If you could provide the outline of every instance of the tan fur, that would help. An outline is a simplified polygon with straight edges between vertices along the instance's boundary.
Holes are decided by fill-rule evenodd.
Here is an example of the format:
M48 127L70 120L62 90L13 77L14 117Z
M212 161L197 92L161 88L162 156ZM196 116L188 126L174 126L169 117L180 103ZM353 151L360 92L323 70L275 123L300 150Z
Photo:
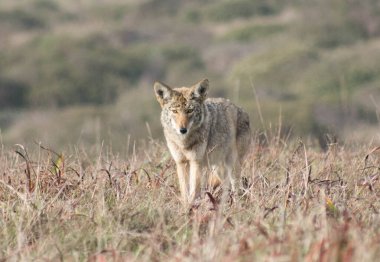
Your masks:
M201 184L204 180L204 173L206 170L210 174L209 183L220 183L217 178L230 182L233 190L235 190L235 182L239 182L240 166L251 140L251 133L248 114L228 100L221 98L210 98L206 99L209 86L209 80L205 79L190 87L172 88L160 82L155 82L154 87L157 99L162 108L161 121L169 150L176 163L180 189L182 198L185 203L191 203L200 193ZM182 129L183 133L186 128L186 134L181 134Z

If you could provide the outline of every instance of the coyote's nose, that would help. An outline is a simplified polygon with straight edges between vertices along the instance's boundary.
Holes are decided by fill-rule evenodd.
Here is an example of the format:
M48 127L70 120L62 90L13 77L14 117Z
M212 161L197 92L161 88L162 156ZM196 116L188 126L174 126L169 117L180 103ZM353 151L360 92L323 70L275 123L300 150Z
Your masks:
M187 129L185 128L180 128L180 133L182 134L186 134L187 133Z

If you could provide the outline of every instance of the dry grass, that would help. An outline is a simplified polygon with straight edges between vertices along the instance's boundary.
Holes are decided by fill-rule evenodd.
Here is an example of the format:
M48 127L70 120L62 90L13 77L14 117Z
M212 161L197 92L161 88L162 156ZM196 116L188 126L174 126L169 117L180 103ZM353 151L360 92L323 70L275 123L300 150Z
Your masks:
M0 261L39 260L122 261L126 260L223 261L244 260L281 261L374 261L380 254L379 178L380 174L379 148L372 150L374 146L362 147L330 145L328 151L324 152L302 142L287 143L273 141L264 146L254 146L248 158L244 171L246 186L233 200L222 204L213 196L205 197L200 206L187 210L179 203L173 162L164 145L155 141L151 141L144 146L124 156L112 154L111 150L101 146L90 149L75 149L62 155L40 147L3 149L0 154Z

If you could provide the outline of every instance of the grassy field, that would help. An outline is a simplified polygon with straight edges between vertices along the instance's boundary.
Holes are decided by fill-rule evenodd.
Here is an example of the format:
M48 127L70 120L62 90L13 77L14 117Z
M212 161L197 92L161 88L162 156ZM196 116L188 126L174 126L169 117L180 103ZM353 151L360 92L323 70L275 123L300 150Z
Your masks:
M1 147L0 156L0 261L60 260L71 261L229 261L374 261L380 256L380 189L379 185L380 167L380 149L372 145L344 145L330 144L326 152L307 141L289 142L274 138L270 134L265 143L253 145L243 170L245 179L240 194L220 203L216 194L204 195L200 204L189 209L180 204L174 165L164 144L151 139L142 147L137 148L130 144L123 154L113 154L110 147L100 144L91 148L73 148L64 153L56 152L37 144L27 149L20 145L10 148Z

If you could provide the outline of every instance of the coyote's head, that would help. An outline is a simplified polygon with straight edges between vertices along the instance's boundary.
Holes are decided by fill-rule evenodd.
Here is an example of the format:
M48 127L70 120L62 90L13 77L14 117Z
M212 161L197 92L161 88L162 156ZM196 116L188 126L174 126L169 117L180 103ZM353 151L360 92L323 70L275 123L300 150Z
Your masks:
M173 129L178 134L185 137L188 134L195 128L199 127L203 120L204 107L203 104L206 98L209 85L208 79L205 79L190 87L171 88L167 85L160 82L155 82L154 88L157 99L162 108L162 115L161 120L165 126Z

